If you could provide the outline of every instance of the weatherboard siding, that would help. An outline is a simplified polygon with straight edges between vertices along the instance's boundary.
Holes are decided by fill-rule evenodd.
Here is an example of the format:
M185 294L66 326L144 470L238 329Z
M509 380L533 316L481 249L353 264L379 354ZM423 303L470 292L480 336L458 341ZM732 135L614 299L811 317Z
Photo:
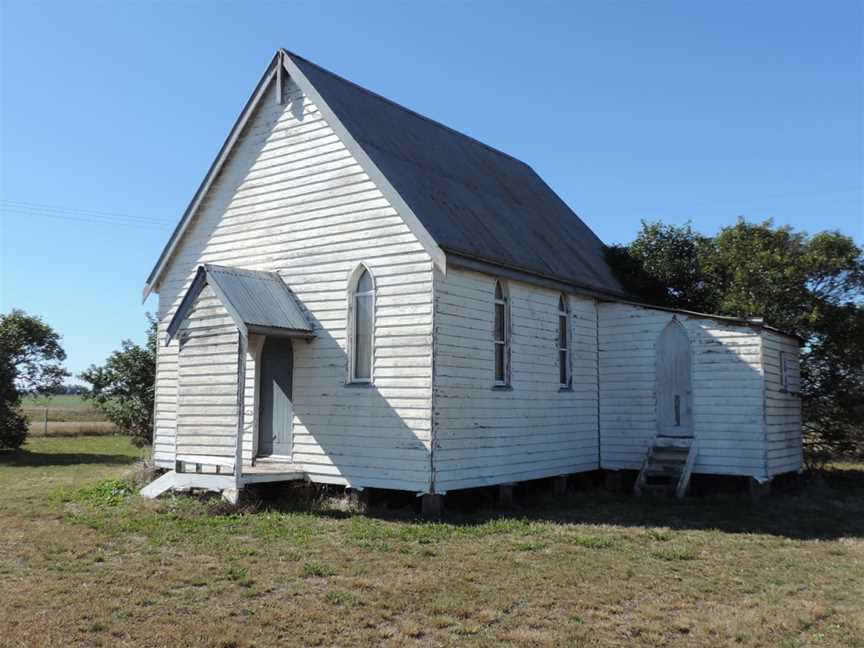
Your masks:
M167 333L167 326L170 319L160 318L157 327L157 366L155 382L155 400L153 454L153 459L156 466L166 468L173 468L176 450L177 396L178 383L177 368L177 343L169 347L162 343ZM162 312L160 295L160 313Z
M511 390L493 390L493 362L494 276L450 268L445 277L436 273L435 294L435 450L435 489L443 491L533 479L595 469L598 463L597 416L596 318L593 300L570 295L573 391L560 390L557 348L558 292L514 281L508 281L511 313Z
M158 466L173 467L177 452L233 457L237 420L237 329L207 292L183 329L193 336L164 345L167 326L202 262L280 273L314 324L316 339L294 341L294 460L317 482L418 491L443 491L524 480L595 469L638 469L656 429L655 344L673 313L570 295L573 389L561 390L558 383L557 292L510 280L512 390L493 390L493 275L452 268L442 275L399 213L362 168L313 103L288 80L283 104L278 104L272 84L248 122L158 281L160 345L157 362L154 456ZM773 361L762 352L786 344L782 335L777 342L748 327L678 314L692 344L694 429L699 448L695 472L763 476L800 466L800 412L790 394L778 394L768 383ZM349 278L361 262L369 268L376 281L373 385L347 385ZM254 460L258 411L256 377L261 339L252 335L245 358L242 459L247 466Z
M766 474L766 449L763 420L762 338L751 327L722 323L711 319L691 317L680 313L675 316L687 331L691 346L694 436L698 445L698 453L694 471L699 473L762 476ZM674 318L671 312L617 303L602 303L599 307L599 320L601 467L607 469L639 469L650 443L657 433L656 410L656 344L661 331Z
M799 345L795 339L765 330L762 334L765 381L765 420L767 443L768 472L770 476L799 470L802 466L802 428L800 394ZM788 387L784 389L781 379L781 352L787 356Z
M238 366L239 334L234 323L209 286L203 289L178 333L178 396L176 442L176 454L234 459L238 419L237 395L238 391Z
M279 272L314 322L316 339L294 341L294 458L316 482L425 491L429 488L431 428L432 259L393 207L365 173L316 108L294 84L287 83L285 104L278 104L271 85L176 250L159 285L161 330L165 329L201 262ZM348 279L360 262L367 264L376 281L374 386L346 386ZM157 388L157 441L164 466L177 418L169 393L176 365L176 342L160 352ZM255 355L251 345L247 360L244 400L244 461L251 462L256 409Z

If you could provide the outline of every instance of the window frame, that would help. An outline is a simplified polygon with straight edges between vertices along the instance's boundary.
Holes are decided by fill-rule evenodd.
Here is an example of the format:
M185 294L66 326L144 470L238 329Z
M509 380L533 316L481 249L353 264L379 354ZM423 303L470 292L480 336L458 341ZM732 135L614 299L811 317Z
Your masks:
M377 283L374 275L366 264L360 264L352 273L348 294L348 337L347 352L348 359L346 384L371 385L374 381L375 335L377 289ZM369 357L369 377L356 376L358 344L357 346L358 298L371 298L371 311ZM372 286L371 290L358 292L359 283L364 274L368 274Z
M787 359L785 351L780 351L779 356L780 381L780 385L781 391L788 391Z
M564 390L568 390L572 388L572 332L570 304L568 297L565 293L560 293L558 298L557 330L558 334L556 339L557 355L557 362L559 373L559 387ZM561 346L562 335L562 319L563 321L564 347ZM561 381L562 373L562 368L565 380Z
M496 279L493 290L493 310L492 331L493 353L493 388L504 389L509 388L511 384L511 334L510 301L508 288L506 283L500 279ZM502 339L497 338L496 319L499 306L502 308ZM499 346L502 347L502 367L503 377L499 379L496 365Z

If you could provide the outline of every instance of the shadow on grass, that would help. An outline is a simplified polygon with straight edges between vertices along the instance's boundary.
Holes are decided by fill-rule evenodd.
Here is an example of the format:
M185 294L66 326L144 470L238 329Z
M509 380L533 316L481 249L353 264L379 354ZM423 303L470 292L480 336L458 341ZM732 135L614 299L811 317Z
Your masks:
M106 465L127 465L140 461L139 457L117 454L83 453L53 453L19 450L10 452L0 452L0 466L25 467L48 467L52 466L91 465L97 464Z
M864 538L864 467L846 469L834 469L765 498L755 499L740 493L711 494L678 500L663 498L638 498L628 493L613 493L591 484L562 496L551 495L548 484L541 481L523 484L512 508L497 507L493 488L451 493L446 500L447 512L440 521L446 524L469 527L504 519L572 525L598 525L627 528L667 528L673 530L717 531L738 534L764 534L798 540L829 540L843 537ZM379 495L373 498L365 513L333 509L316 502L294 497L289 493L282 496L270 494L259 500L256 507L260 511L303 511L324 517L342 519L360 515L383 521L420 524L417 498L412 494Z

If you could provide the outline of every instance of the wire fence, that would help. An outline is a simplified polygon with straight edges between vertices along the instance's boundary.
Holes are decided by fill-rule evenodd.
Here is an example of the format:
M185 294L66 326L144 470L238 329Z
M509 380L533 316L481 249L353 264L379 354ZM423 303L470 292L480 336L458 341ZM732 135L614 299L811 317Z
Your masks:
M115 434L117 430L113 423L106 420L94 410L87 408L70 408L34 405L24 407L23 411L28 420L30 436L75 436L106 435Z

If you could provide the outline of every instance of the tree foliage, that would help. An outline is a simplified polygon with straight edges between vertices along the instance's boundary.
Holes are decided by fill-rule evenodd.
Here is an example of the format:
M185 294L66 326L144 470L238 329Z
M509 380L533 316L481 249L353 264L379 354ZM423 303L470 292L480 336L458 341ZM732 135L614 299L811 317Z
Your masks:
M864 269L864 254L851 238L830 230L810 236L787 227L775 227L771 220L753 224L740 218L735 225L723 228L714 238L696 233L689 224L681 227L646 221L633 243L609 249L609 258L625 286L650 303L741 318L763 318L773 326L800 336L804 342L802 350L802 406L808 448L812 453L864 453Z
M59 335L39 317L28 315L23 310L14 309L7 314L0 315L0 448L15 449L23 445L28 429L27 422L20 410L22 392L48 393L57 388L68 375L62 364L66 357Z
M118 429L131 436L134 443L140 447L152 442L155 386L156 354L156 321L148 315L149 325L146 344L142 347L129 340L122 341L120 349L112 353L102 367L92 366L80 374L80 378L91 385L91 391L83 397L95 404Z

